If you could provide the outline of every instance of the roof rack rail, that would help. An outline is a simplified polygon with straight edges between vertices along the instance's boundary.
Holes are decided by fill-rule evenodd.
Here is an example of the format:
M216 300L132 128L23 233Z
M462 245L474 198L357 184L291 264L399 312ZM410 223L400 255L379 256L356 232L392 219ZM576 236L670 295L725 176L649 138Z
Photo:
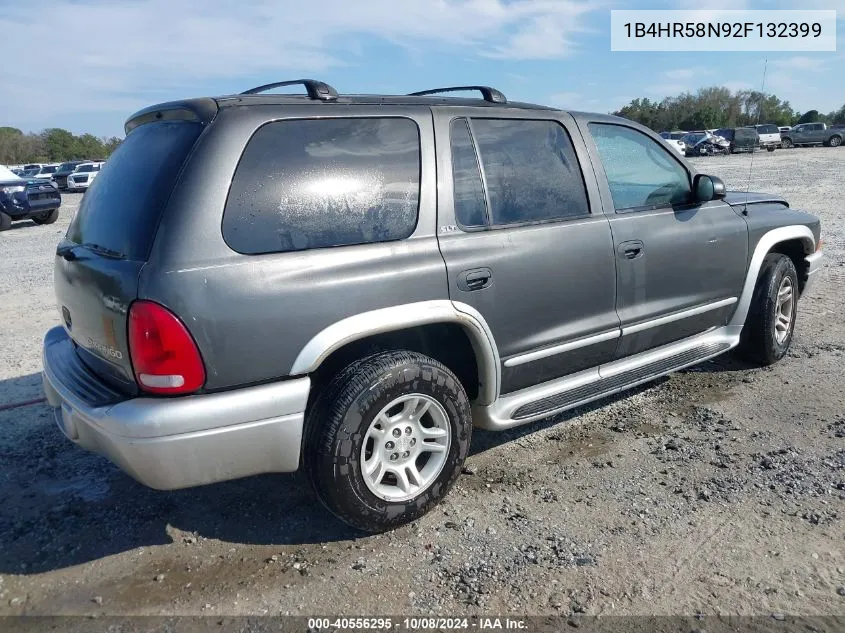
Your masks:
M242 95L250 95L257 94L280 87L295 85L304 85L309 98L325 101L330 101L338 99L338 93L335 88L323 82L311 79L294 80L271 83L253 88L240 93Z
M492 103L506 104L508 101L504 94L496 89L488 86L455 86L449 87L439 88L410 93L408 96L424 96L450 92L469 91L480 91L485 101Z

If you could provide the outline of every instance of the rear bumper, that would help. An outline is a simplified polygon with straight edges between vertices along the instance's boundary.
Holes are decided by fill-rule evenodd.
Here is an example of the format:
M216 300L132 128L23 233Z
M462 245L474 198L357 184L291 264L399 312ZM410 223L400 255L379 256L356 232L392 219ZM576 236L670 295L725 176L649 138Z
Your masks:
M818 251L804 258L807 264L806 271L806 278L802 292L803 295L809 291L812 287L818 272L822 265L823 255L821 251Z
M75 354L70 340L62 327L47 332L43 350L43 381L46 398L53 408L55 421L68 438L83 447L103 455L140 482L157 489L175 489L200 485L268 472L290 472L298 469L305 409L310 388L310 379L306 377L221 393L173 398L142 397L94 405L82 395L93 391L79 386L97 378L62 375L72 363L62 362L62 355Z

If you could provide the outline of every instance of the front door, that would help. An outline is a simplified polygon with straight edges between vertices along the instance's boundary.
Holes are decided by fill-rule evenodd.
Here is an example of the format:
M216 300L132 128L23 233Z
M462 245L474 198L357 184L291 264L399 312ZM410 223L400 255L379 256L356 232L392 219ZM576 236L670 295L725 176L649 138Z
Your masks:
M634 127L616 122L585 120L582 126L593 147L600 187L604 191L605 207L613 210L610 220L617 267L617 311L621 321L622 335L616 356L624 357L684 338L727 323L736 306L745 278L748 249L747 225L742 217L723 201L715 200L701 204L692 202L691 170L656 138Z
M489 324L503 364L501 393L508 393L612 360L620 333L616 312L615 265L609 223L603 212L585 146L570 116L559 112L438 108L435 112L438 165L438 228L440 248L448 270L450 298L477 310Z

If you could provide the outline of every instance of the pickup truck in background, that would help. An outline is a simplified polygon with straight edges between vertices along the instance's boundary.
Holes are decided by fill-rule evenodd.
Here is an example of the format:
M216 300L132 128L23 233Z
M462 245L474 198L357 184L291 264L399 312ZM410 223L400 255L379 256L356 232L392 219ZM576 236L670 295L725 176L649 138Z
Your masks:
M803 145L821 145L833 147L837 147L841 145L845 136L845 128L838 126L830 127L823 123L806 123L794 126L791 130L782 134L782 147L787 148Z

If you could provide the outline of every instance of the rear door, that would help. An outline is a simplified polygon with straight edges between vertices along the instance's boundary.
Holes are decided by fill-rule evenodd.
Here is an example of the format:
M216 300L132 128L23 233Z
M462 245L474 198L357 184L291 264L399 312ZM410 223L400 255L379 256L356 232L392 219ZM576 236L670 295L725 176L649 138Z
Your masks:
M110 384L126 393L136 393L127 340L127 316L130 303L137 297L139 273L147 258L161 216L185 159L201 132L203 125L195 120L176 120L148 122L131 131L106 164L83 198L65 237L58 246L54 270L54 287L63 324L76 345L77 352L86 365Z
M435 111L438 179L438 232L440 248L448 271L450 297L459 306L465 303L481 313L491 328L503 363L501 393L511 392L606 362L613 358L619 334L619 322L615 310L615 266L609 224L602 210L595 179L580 135L570 116L561 112L442 108Z
M623 357L684 338L724 324L733 312L745 278L748 239L746 222L725 202L691 203L692 174L687 165L671 153L654 137L617 119L592 120L586 116L578 120L591 148L606 209L615 209L610 221L617 266L617 311L621 320L622 334L617 355Z

